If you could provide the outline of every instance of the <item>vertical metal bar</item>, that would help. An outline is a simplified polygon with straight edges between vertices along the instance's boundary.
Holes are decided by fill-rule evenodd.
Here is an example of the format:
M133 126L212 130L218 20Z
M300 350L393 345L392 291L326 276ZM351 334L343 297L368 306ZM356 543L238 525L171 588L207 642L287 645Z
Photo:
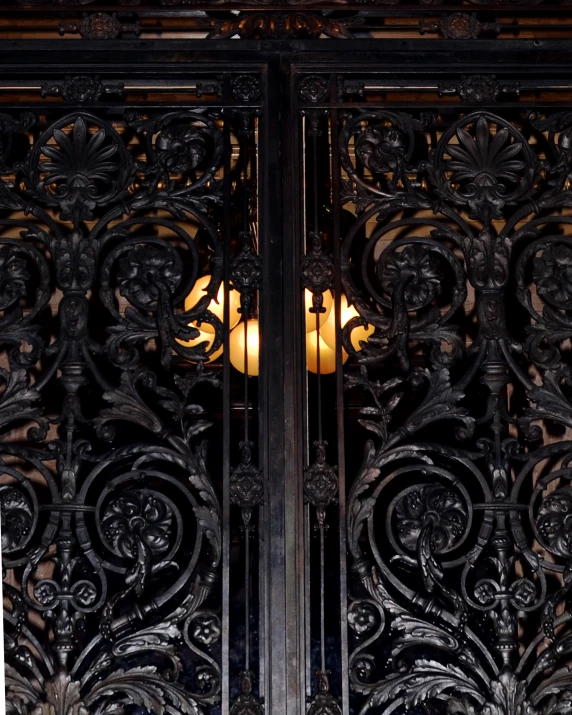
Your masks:
M304 512L303 489L304 443L301 407L303 403L303 381L305 376L304 327L303 322L304 304L300 281L301 236L300 229L300 168L297 160L299 148L299 121L295 97L295 75L286 59L282 61L282 70L284 78L283 133L284 158L283 173L285 178L284 205L291 207L296 206L296 214L285 214L283 247L284 265L284 300L283 313L284 335L284 402L286 418L285 426L285 447L287 458L284 472L287 528L285 535L286 560L287 684L287 715L298 715L306 710L306 679L303 665L305 636L304 605ZM286 712L281 708L280 715Z
M323 523L319 523L320 555L320 670L322 674L326 673L326 656L325 633L325 527Z
M267 676L269 672L267 665L267 627L266 590L268 560L266 556L267 550L265 540L267 535L264 526L267 520L266 493L268 486L268 481L264 482L264 496L258 508L258 621L259 625L258 644L258 679L259 695L262 701L267 702L267 693L268 689ZM256 144L256 247L257 253L262 253L260 246L262 201L263 187L262 181L264 177L260 146L261 138L261 128L259 120L254 116ZM264 420L257 418L258 450L258 464L264 471L265 467L263 448L265 431ZM262 407L261 366L260 362L262 350L259 343L259 383L258 402L256 406L259 411ZM258 293L259 317L259 341L262 335L262 319L261 315L264 309L260 302L261 297ZM264 114L266 106L265 102L260 113Z
M302 591L303 603L303 618L301 622L300 641L304 649L303 655L305 666L305 684L304 697L309 698L312 693L311 687L312 675L311 648L311 630L310 626L311 610L311 566L309 557L311 545L311 513L309 505L304 505L304 519L303 562L304 566ZM305 304L304 293L300 285L300 297L304 312L304 317L300 316L301 325L302 375L301 385L302 391L300 416L302 420L303 438L303 465L309 464L310 452L309 417L308 392L308 376L306 350L306 343ZM307 117L303 115L302 119L296 155L300 163L300 167L296 175L302 189L300 193L302 206L296 205L299 212L299 219L300 253L304 250L303 242L307 224L307 208L306 179L308 167L307 158ZM299 122L300 114L298 108L294 113L296 120L296 127L300 126ZM295 93L293 97L295 103L297 98Z
M230 471L230 394L229 307L230 251L231 199L231 176L230 171L231 155L230 132L228 117L229 110L223 110L224 168L223 187L224 197L224 311L223 315L224 331L223 372L223 527L222 562L223 566L222 583L222 622L223 630L222 653L222 696L221 711L222 715L228 715L230 705L229 640L229 606L230 584L230 497L229 493Z
M244 562L245 566L244 581L244 622L245 634L244 638L245 648L244 673L250 673L251 636L250 631L250 582L251 578L250 569L250 533L251 529L250 516L250 509L247 513L243 508L244 548ZM248 323L250 316L245 306L242 318L244 325L243 375L244 389L243 398L244 402L243 423L244 432L243 436L245 449L249 450L249 382L248 359ZM248 134L240 141L244 164L243 171L243 231L246 237L249 230L249 203L248 180L249 153ZM245 517L248 512L248 519Z
M266 712L270 715L299 715L302 711L299 688L300 682L299 672L300 664L298 624L300 603L298 570L300 561L297 551L302 543L300 528L300 448L297 422L293 417L299 404L299 364L298 347L294 338L299 301L294 284L296 272L293 258L298 254L291 216L282 212L282 203L275 198L284 195L284 204L290 206L294 203L290 180L282 182L284 174L291 178L291 146L288 97L282 90L288 88L289 66L275 56L269 63L266 78L267 104L261 119L261 149L264 153L262 162L261 183L265 190L261 206L261 251L263 255L263 287L261 299L261 416L264 424L263 461L266 480L266 521L265 526L266 594L264 607L266 613L267 675ZM276 132L278 117L286 118L281 130Z
M341 321L341 247L340 220L340 172L338 126L338 110L332 107L331 116L331 156L333 220L333 248L335 272L334 278L336 337L336 399L337 423L339 512L340 601L341 672L342 676L342 713L349 715L348 637L347 628L347 583L346 506L345 443L344 420L344 398ZM334 74L331 81L332 97L335 97L336 87L336 78Z

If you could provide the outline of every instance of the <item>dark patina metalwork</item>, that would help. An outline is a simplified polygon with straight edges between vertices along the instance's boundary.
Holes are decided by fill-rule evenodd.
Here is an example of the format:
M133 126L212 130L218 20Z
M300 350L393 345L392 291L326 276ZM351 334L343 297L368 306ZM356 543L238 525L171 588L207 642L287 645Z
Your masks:
M0 424L2 431L0 501L4 579L7 705L10 715L337 715L420 712L436 715L565 715L572 707L570 591L572 584L571 392L572 288L572 85L569 74L571 24L566 4L551 2L483 4L475 2L271 5L160 3L114 5L41 3L33 8L3 5L0 50ZM227 302L239 292L240 318L259 320L260 376L241 375L229 362L230 316L213 313L220 286ZM334 316L326 348L336 355L336 369L306 371L305 347L312 329L325 336L325 314ZM211 276L196 305L185 308L185 298L202 275ZM22 39L9 37L18 20L35 16L22 27ZM76 36L57 41L58 27Z

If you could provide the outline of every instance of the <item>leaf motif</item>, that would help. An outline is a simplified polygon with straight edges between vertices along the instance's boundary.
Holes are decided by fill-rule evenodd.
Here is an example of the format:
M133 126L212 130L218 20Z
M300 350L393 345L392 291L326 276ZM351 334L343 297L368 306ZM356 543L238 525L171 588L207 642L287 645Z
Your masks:
M5 383L6 387L0 398L0 428L8 425L15 420L33 420L37 422L41 430L47 427L47 420L43 417L40 409L32 406L39 398L39 394L35 389L28 387L26 371L22 370L9 371L5 369L0 369L0 377Z
M534 421L547 418L572 428L572 406L562 391L560 384L563 380L572 384L572 371L565 368L555 370L547 370L544 374L544 381L542 386L535 387L529 391L529 399L535 403L535 407L528 408L519 422L531 440L536 439L539 434L539 428L533 428L530 424Z
M545 698L552 695L560 696L566 690L572 691L572 670L568 667L563 667L555 672L537 688L530 699L532 703L536 706Z
M204 506L194 508L194 511L199 524L204 530L205 534L213 549L213 559L218 565L221 555L221 531L219 514L217 510Z
M348 524L350 547L352 554L358 556L358 544L363 523L371 516L375 506L375 501L372 497L354 501L349 513Z
M175 652L172 643L180 637L180 632L176 625L172 622L166 621L142 630L121 639L114 644L113 649L114 656L120 657L144 650L151 649L171 654Z
M429 385L427 393L420 406L410 415L401 429L389 438L386 447L393 446L404 438L410 436L429 424L444 420L453 420L460 421L464 424L467 431L472 431L474 427L474 418L470 417L466 408L459 407L458 403L464 398L464 394L461 390L451 386L449 371L445 368L429 372Z
M43 701L38 698L36 707L33 712L33 715L89 715L80 694L80 683L73 680L70 675L62 671L60 671L44 683Z
M22 700L29 705L34 705L39 701L40 695L33 687L31 683L13 668L9 665L5 663L5 674L6 702L8 703L12 697L16 697Z
M102 701L94 711L94 715L109 715L122 711L117 705L140 705L156 715L164 715L168 713L175 715L201 715L201 711L189 692L177 684L169 683L162 679L157 673L157 669L152 666L132 668L128 671L119 670L95 685L85 699L86 704L91 707Z
M406 609L400 605L392 598L382 582L378 570L373 566L371 577L365 580L365 586L372 598L382 606L383 610L393 615L406 614L408 613Z
M195 437L212 426L213 422L202 420L190 424L185 430L185 436L188 443Z
M349 547L352 554L357 557L359 556L359 549L358 544L364 520L368 518L375 503L371 500L363 499L359 499L359 496L369 487L367 486L378 478L380 471L376 464L377 451L372 441L368 441L365 446L365 451L364 462L353 486L350 492L348 503L348 537Z
M173 400L166 399L159 401L159 405L174 417L175 419L179 419L182 415L181 405L178 400Z
M374 707L399 700L409 709L420 705L434 698L442 699L448 691L461 691L464 695L474 698L479 705L485 703L485 698L477 686L460 668L430 660L417 660L406 674L399 673L389 676L377 687L368 700L369 707Z
M157 416L145 403L140 396L135 387L136 380L141 378L145 379L153 377L151 373L137 373L133 376L129 371L124 371L121 376L122 387L104 393L103 398L113 406L102 410L99 417L95 419L96 429L100 432L109 421L128 421L139 425L156 434L163 432L163 425Z
M384 422L379 423L371 420L367 420L359 419L358 422L362 427L375 434L379 438L381 443L384 443L387 438L387 428Z
M396 647L391 651L394 657L406 649L419 645L431 646L448 650L455 651L459 648L459 642L451 635L446 631L438 626L409 615L401 615L396 618L392 624L393 629L403 634L395 641Z

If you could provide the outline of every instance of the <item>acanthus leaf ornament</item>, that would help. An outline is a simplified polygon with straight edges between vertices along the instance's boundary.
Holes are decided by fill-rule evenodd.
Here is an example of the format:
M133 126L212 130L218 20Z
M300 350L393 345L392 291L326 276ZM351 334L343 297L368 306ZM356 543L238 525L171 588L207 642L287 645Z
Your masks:
M27 271L25 260L14 253L10 253L7 247L0 247L0 310L5 310L19 300L26 293L26 282L30 277Z
M538 512L536 524L544 547L551 552L557 555L568 559L572 558L572 487L564 486L548 495L543 501Z
M553 243L545 248L541 256L535 257L534 262L533 276L539 295L555 308L567 310L572 308L572 247L563 243L559 245Z

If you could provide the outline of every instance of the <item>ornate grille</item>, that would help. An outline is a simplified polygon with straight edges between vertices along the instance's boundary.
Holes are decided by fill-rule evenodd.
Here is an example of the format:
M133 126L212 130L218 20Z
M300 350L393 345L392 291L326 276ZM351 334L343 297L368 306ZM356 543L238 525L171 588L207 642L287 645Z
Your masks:
M418 82L416 102L386 81L364 77L308 75L300 79L301 131L306 143L299 163L307 188L302 224L301 286L312 293L311 307L306 309L307 417L304 482L308 614L306 690L312 714L349 712L552 713L567 711L572 701L572 681L569 668L569 592L571 500L569 463L571 298L568 281L571 234L569 160L572 115L567 111L517 106L518 84L484 76L466 77L456 83L439 83L441 96L458 94L465 104L426 102ZM491 111L478 106L507 97ZM340 592L337 606L323 595ZM337 568L331 554L342 554Z
M244 103L242 107L130 105L128 109L14 111L0 115L2 180L0 257L3 360L1 412L5 435L0 492L5 580L8 708L15 712L126 712L135 705L143 712L218 712L222 693L239 707L258 703L249 652L257 648L257 592L251 553L258 554L254 535L263 482L256 465L257 424L250 397L229 367L237 358L231 327L254 316L261 272L257 246L257 103L263 88L254 75L225 76L230 99ZM44 89L75 102L93 102L118 86L78 79ZM189 88L215 95L223 92L218 82L199 82ZM228 602L228 591L241 577L245 592ZM234 677L228 671L229 639L233 645Z
M280 10L212 15L141 8L146 29L159 17L211 30L222 42L115 40L141 28L136 17L61 14L69 30L100 39L64 42L45 66L21 44L0 54L0 336L1 507L8 709L18 715L404 715L566 715L572 708L569 595L572 558L570 466L572 305L572 122L568 48L546 41L505 46L492 39L498 22L489 11L453 17L422 8L408 20L439 23L441 42L352 42L345 14L315 13L331 36L347 36L348 44L302 42L309 16ZM399 14L351 13L351 21L373 33L379 19L397 18L392 32L407 35ZM446 35L451 27L473 27L474 50ZM257 42L225 42L237 35Z

